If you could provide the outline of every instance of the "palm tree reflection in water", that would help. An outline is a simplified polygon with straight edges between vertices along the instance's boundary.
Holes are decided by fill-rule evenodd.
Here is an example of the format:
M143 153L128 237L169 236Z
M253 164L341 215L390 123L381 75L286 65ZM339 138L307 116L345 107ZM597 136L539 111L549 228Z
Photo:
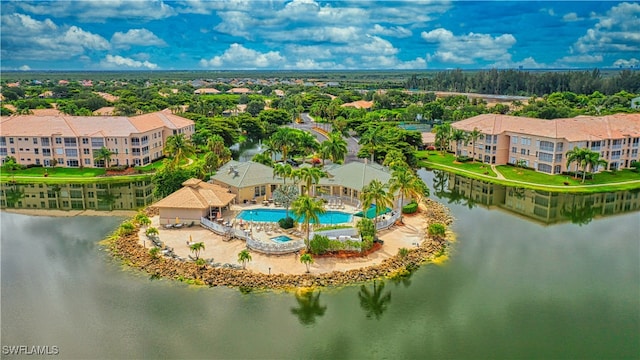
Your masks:
M306 325L310 325L315 324L316 318L324 315L327 307L320 305L319 298L321 293L312 291L299 291L294 295L298 304L298 308L291 308L291 313L297 316L301 324Z

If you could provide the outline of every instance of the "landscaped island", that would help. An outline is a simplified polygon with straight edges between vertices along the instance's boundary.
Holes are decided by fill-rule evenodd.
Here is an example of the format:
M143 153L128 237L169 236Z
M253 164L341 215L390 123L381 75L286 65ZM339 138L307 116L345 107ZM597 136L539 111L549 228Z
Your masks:
M144 246L144 232L135 221L127 221L106 241L109 251L127 265L144 271L155 277L174 279L200 285L237 287L245 289L285 289L297 287L324 286L339 286L387 277L394 278L407 276L422 264L443 254L451 233L429 236L427 231L423 239L410 249L402 248L394 255L390 254L380 263L373 265L365 257L352 260L363 265L356 269L318 273L289 274L283 273L274 274L221 267L215 267L193 261L184 261L162 256ZM453 221L446 208L441 204L429 199L421 201L419 212L415 216L426 230L430 224L439 224L448 225ZM155 216L153 210L147 209L147 216ZM266 261L277 256L265 257ZM130 228L128 224L134 224L134 228ZM398 230L403 225L396 225Z

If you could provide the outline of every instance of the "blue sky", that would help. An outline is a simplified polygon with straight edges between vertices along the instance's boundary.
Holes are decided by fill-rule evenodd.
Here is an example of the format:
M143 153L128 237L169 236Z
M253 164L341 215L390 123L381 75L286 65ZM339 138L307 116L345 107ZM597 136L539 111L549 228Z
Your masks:
M640 3L601 1L399 1L233 0L181 0L8 1L1 0L1 70L221 70L258 69L300 70L387 69L573 68L640 67Z

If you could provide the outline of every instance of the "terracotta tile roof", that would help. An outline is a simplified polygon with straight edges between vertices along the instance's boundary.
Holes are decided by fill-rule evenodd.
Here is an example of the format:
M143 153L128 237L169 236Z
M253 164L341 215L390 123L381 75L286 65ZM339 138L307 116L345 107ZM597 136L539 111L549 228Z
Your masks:
M58 110L54 108L49 108L51 109L32 109L31 111L33 116L51 116L62 115L63 113Z
M427 132L422 132L421 135L423 144L430 144L435 143L435 139L436 135L435 133Z
M157 202L153 206L159 208L177 208L200 209L205 209L210 206L217 207L223 207L229 204L237 195L229 193L227 189L218 185L207 183L197 179L192 178L184 182L182 188Z
M32 115L22 115L3 118L1 124L3 134L10 134L10 136L50 136L54 134L71 137L96 136L104 136L125 137L150 130L156 129L166 126L173 129L194 124L191 120L162 112L157 112L129 118L122 116L79 116L55 115L42 116Z
M484 114L453 123L454 128L470 131L476 128L485 134L499 134L508 132L559 139L563 138L570 142L631 137L640 137L640 114L634 113L632 114L618 114L598 117L594 116L581 116L573 118L549 120L496 114Z
M108 93L102 92L93 92L93 93L98 95L106 100L110 102L114 102L120 99L119 98L119 97Z
M237 94L245 94L253 92L250 89L246 88L233 88L227 91L228 93Z
M169 110L166 109L162 111L135 116L130 118L131 122L139 132L144 132L165 126L170 129L178 129L194 124L191 120L172 114Z
M93 112L93 115L99 115L103 116L108 115L113 115L115 108L116 107L103 107L99 109L98 109Z
M217 89L213 88L202 88L194 91L195 94L217 94L221 92Z

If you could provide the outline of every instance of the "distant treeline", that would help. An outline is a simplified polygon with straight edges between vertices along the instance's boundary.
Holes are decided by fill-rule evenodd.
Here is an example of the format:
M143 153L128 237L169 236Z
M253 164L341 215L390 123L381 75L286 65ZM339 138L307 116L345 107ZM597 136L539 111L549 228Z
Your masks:
M591 94L598 91L604 94L611 95L623 90L632 93L640 93L640 71L623 70L610 76L604 76L598 68L590 71L534 72L511 70L492 70L468 72L458 69L449 71L434 72L422 77L415 75L411 76L404 85L406 89L415 89L431 91L446 91L504 95L533 96L540 96L557 92L572 92L578 94Z

